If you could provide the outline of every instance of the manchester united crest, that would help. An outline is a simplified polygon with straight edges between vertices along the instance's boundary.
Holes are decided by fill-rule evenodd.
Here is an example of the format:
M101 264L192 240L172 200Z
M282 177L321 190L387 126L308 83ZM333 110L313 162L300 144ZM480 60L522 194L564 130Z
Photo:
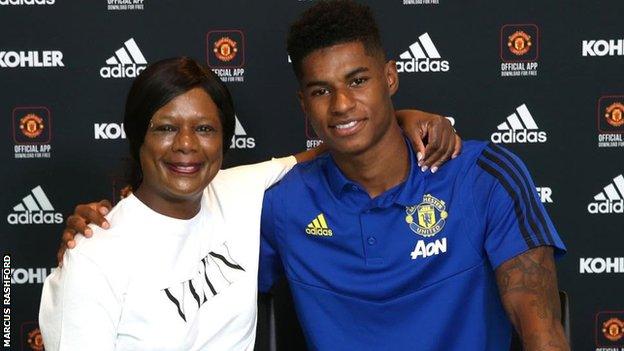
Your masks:
M44 127L43 119L34 113L30 113L20 119L19 127L22 133L29 138L35 138L39 136L43 131Z
M606 122L615 127L618 127L624 125L624 117L623 115L624 111L624 104L619 102L615 102L607 107L605 113Z
M624 337L624 322L617 318L611 318L602 324L602 330L603 334L608 340L613 341L618 341Z
M218 59L222 61L227 62L231 61L236 55L238 51L237 42L228 37L222 37L214 43L213 51Z
M430 237L435 235L443 229L448 215L445 202L429 194L424 194L423 200L420 204L406 207L406 215L405 220L413 232L424 237Z
M44 347L43 340L41 332L39 328L36 328L28 333L27 340L28 346L34 351L43 351Z
M507 44L511 52L516 55L520 56L526 54L530 49L532 45L531 36L520 30L515 32L509 36Z

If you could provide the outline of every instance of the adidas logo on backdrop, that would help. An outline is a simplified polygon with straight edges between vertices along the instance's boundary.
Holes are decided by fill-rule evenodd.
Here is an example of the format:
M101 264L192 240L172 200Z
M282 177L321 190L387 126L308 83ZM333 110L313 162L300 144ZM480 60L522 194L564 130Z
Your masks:
M103 66L100 70L101 77L106 78L132 78L136 77L146 68L147 62L141 51L133 38L129 38L120 49L116 50L113 56L106 60L107 66Z
M333 232L328 226L323 213L321 213L313 219L306 227L305 232L310 235L319 236L333 236Z
M55 4L55 0L0 0L0 6L9 5L23 6L24 5L53 5Z
M31 190L32 193L23 198L21 202L13 207L13 213L10 213L7 217L8 223L13 225L26 224L59 224L63 222L63 214L54 211L54 208L40 185Z
M608 214L617 213L621 214L624 213L624 175L619 175L613 179L613 182L604 187L603 191L594 196L595 202L590 203L587 208L589 213L594 214Z
M255 148L256 144L255 143L255 139L252 137L248 137L246 132L239 120L237 116L235 116L235 127L234 134L231 141L230 149L250 149Z
M507 120L497 126L498 131L491 134L491 141L495 143L543 143L547 141L547 134L543 131L539 131L539 128L525 104L523 104L516 109L516 112L507 117Z
M450 66L449 61L441 59L441 56L427 32L418 37L418 40L409 46L409 49L400 54L400 59L396 61L398 73L406 72L412 73L419 72L446 72L450 70Z

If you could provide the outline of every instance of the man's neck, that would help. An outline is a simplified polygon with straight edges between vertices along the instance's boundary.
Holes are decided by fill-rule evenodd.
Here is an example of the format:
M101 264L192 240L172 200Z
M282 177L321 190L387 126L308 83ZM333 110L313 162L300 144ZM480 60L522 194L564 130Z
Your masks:
M401 183L406 179L410 170L409 152L398 124L393 124L389 131L385 134L379 142L368 150L358 155L345 155L330 151L334 160L339 168L347 178L363 186L371 198L375 198L384 192Z

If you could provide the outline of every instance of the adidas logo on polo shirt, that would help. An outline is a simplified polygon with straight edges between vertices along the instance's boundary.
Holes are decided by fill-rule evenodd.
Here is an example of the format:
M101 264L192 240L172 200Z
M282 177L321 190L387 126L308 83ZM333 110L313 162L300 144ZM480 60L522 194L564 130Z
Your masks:
M407 72L445 72L449 71L450 67L449 61L441 59L441 56L427 32L418 37L418 40L409 46L408 50L404 51L399 57L400 59L396 61L398 73Z
M587 208L589 213L594 214L608 214L617 213L621 214L624 213L624 175L619 175L614 178L612 183L604 187L603 191L594 196L595 202L590 203Z
M307 234L311 235L322 236L332 236L333 232L328 226L323 213L321 213L313 219L307 226L305 230Z
M40 185L31 190L31 193L22 199L22 202L13 207L14 212L9 214L7 217L8 223L13 225L22 224L59 224L63 222L63 218L62 214L53 212L54 208Z
M494 132L491 136L491 141L495 143L542 143L546 142L547 138L546 132L540 131L536 123L528 109L525 103L516 108L516 112L507 117L506 121L498 125L497 128L500 132Z
M107 66L102 67L100 70L100 75L104 78L133 78L146 68L147 62L141 51L138 47L134 39L132 38L126 41L122 47L115 51L114 55L107 59L106 62Z

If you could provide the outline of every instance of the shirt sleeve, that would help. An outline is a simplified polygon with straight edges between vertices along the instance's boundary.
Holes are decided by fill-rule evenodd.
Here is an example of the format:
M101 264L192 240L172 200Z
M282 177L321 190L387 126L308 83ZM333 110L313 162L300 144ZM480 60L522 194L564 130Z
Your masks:
M121 314L121 304L106 276L94 262L76 249L65 251L62 268L56 270L46 279L43 289L39 314L39 322L43 337L46 350L115 350L116 330Z
M265 163L268 163L267 168L268 171L266 175L265 182L265 189L267 189L276 183L280 180L296 165L297 161L294 156L287 156L289 157L278 158L274 158Z
M485 251L494 269L510 259L530 249L540 246L553 246L557 257L562 255L566 249L552 222L539 198L533 181L523 162L511 152L494 144L488 144L477 159L477 175L474 182L473 191L477 212L485 213L485 230L484 245Z
M296 165L297 161L294 156L287 156L289 157L278 158L274 158L268 161L247 165L239 166L222 170L220 173L228 179L235 182L245 181L245 184L239 184L236 186L249 186L254 188L261 185L263 191L267 189L280 180Z
M262 207L261 228L260 254L259 265L259 292L268 292L276 282L283 274L283 268L278 249L276 226L276 221L273 204L273 199L275 195L274 189L269 189L265 194Z

